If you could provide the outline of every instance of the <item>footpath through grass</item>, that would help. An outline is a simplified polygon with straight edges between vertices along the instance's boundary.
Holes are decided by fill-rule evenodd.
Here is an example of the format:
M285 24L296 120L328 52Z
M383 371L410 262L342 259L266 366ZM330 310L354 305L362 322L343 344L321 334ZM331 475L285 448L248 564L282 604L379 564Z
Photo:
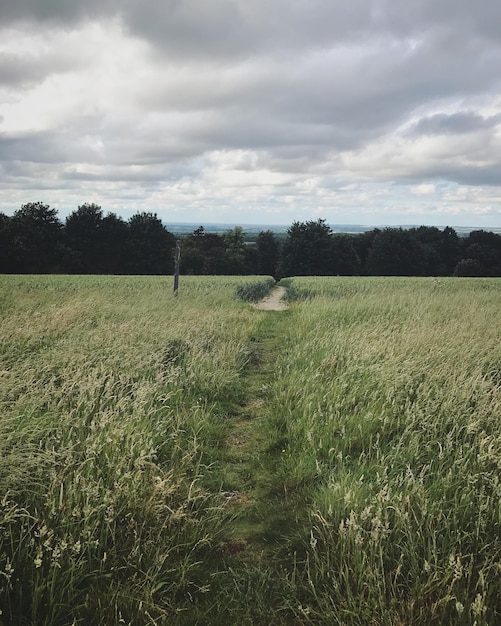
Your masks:
M194 626L492 626L501 622L501 282L497 279L294 278L287 283L294 302L286 312L260 311L234 297L243 279L235 277L185 277L176 301L161 277L2 277L0 281L0 625L45 626L121 624ZM263 278L246 278L243 292L251 297L263 288Z
M208 564L212 581L210 593L185 622L211 625L238 624L298 624L298 591L295 580L297 563L294 551L307 519L305 507L299 501L305 494L288 493L279 470L285 450L282 434L276 430L270 411L271 394L276 382L276 363L284 349L284 335L289 325L292 313L288 311L269 311L250 336L247 363L241 374L240 384L244 392L240 403L228 410L229 430L219 458L211 467L206 477L213 489L217 487L230 515L221 537L221 562Z

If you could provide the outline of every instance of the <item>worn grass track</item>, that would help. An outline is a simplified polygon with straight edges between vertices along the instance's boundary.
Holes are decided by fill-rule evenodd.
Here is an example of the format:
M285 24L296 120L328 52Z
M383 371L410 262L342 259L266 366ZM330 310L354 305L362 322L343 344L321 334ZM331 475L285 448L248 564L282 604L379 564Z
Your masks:
M237 480L233 496L236 518L232 533L234 539L248 554L241 557L263 552L272 555L273 551L282 547L290 520L289 501L287 494L276 481L275 471L282 449L270 422L269 405L270 382L275 378L275 362L282 349L282 334L289 321L289 313L270 311L252 338L252 350L249 361L242 378L242 385L246 392L246 400L233 419L233 428L227 441L228 462L236 468Z
M205 607L200 607L200 623L217 625L238 623L245 624L272 624L295 625L308 622L298 621L295 588L295 563L294 546L305 522L296 495L287 491L278 468L284 453L283 442L273 423L273 415L270 411L271 390L276 383L276 360L283 356L284 345L283 338L293 314L289 310L269 311L250 339L248 362L242 373L241 384L245 391L243 402L227 417L232 422L224 445L224 456L211 468L220 482L221 494L230 516L221 544L221 561L214 564L212 575L212 591Z

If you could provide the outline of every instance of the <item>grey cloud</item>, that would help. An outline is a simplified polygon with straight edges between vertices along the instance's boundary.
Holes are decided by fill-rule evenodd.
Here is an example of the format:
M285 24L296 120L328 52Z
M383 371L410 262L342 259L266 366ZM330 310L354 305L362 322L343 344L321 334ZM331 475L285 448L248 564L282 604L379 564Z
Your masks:
M411 176L407 175L399 179L414 183L424 180L430 180L439 181L444 180L462 185L477 186L501 186L501 161L489 165L478 167L456 163L446 163L434 164L433 167L425 167L417 169Z
M501 37L501 14L499 10L499 4L497 0L483 0L481 4L473 5L470 0L416 0L402 3L391 0L380 0L375 3L379 29L388 32L397 37L416 38L425 33L441 31L443 32L458 33L462 36L467 32L469 37L479 37L500 41Z
M36 163L56 165L68 162L95 162L99 156L79 137L65 130L47 130L45 131L27 131L16 133L0 133L0 162L19 162Z
M67 151L61 149L54 137L53 132L37 132L31 133L28 132L24 133L0 133L0 161L5 162L32 162L55 163L64 161L68 156Z
M422 134L431 135L437 135L444 134L448 135L461 134L491 129L501 122L501 116L497 115L486 118L474 112L468 111L460 111L453 114L438 114L423 118L416 124L412 130L412 134L418 135Z
M73 57L66 55L43 54L35 56L14 54L10 53L0 52L0 84L9 87L25 87L43 81L47 76L76 69L82 64Z
M53 22L59 24L73 24L85 19L113 14L118 10L116 0L82 0L52 0L48 1L34 0L0 0L0 21L4 27L9 23L24 22Z
M331 141L334 149L354 149L403 123L414 110L425 102L494 90L499 86L498 69L501 59L501 49L490 48L487 56L477 55L467 46L440 34L413 49L405 43L383 39L370 45L354 45L353 49L340 47L305 55L291 53L290 63L260 57L219 67L214 63L186 64L183 78L166 85L155 87L141 97L145 106L152 106L160 110L172 107L182 110L224 111L224 122L218 131L227 137L230 146L249 135L252 142L244 146L263 145L259 137L266 133L268 146L275 141L281 146L285 127L290 140L304 129L309 128L311 143ZM230 132L233 116L241 119ZM215 136L217 124L210 127Z
M119 15L130 32L147 40L171 58L193 58L202 59L222 57L232 58L273 53L283 54L290 50L323 49L336 45L352 45L354 41L386 38L419 40L431 33L468 33L468 37L501 41L501 14L497 0L483 0L479 7L472 5L470 0L410 0L402 4L391 0L352 0L348 2L343 0L257 0L242 2L235 0L140 0L52 0L48 3L37 0L0 0L0 19L3 26L16 21L49 22L71 25L83 20Z
M444 179L472 185L501 185L496 155L486 155L486 167L465 167L467 155L453 152L495 149L488 136L501 121L498 115L487 116L475 108L475 102L490 102L495 112L501 88L501 12L497 0L484 0L474 8L470 0L410 0L404 3L391 0L171 0L51 0L0 0L1 27L22 20L25 31L52 32L54 25L69 30L86 20L120 16L124 32L114 31L120 50L127 50L127 37L140 38L151 46L135 46L146 71L134 66L129 88L118 58L116 84L112 62L107 69L105 90L89 81L100 60L100 51L84 59L85 41L81 41L82 66L88 67L89 92L96 89L96 108L88 98L86 110L98 110L96 117L83 117L78 108L64 113L64 127L24 133L0 133L0 160L9 170L7 175L28 181L42 172L56 172L62 185L132 182L154 188L160 182L196 178L208 153L219 150L252 152L256 160L232 164L237 169L263 168L282 173L320 173L341 165L343 152L349 151L356 170L357 153L369 145L367 171L383 171L398 180L398 167L380 165L377 141L383 137L386 143L419 114L421 118L403 139L406 146L422 135L443 135L455 159L424 167L418 159L408 159L414 171L406 175L412 182ZM9 89L30 86L51 74L78 68L77 56L66 52L57 56L0 55L0 83ZM479 140L455 140L450 137L478 132ZM114 87L124 89L123 108ZM441 110L452 110L462 107L458 112L431 114Z
M461 184L476 186L482 185L491 186L501 186L501 163L497 163L497 164L479 168L465 167L455 171L453 180Z
M251 3L244 3L233 0L213 0L209 3L203 0L175 0L162 4L155 0L146 0L141 3L130 1L123 5L122 17L131 32L153 42L167 54L175 57L204 58L208 56L230 58L266 54L274 51L297 50L306 47L320 48L330 45L334 41L349 41L355 34L369 30L372 23L371 6L364 0L353 0L349 3L339 0L312 0L292 3L288 0L256 0Z
M171 182L198 174L199 170L188 164L184 166L175 163L168 167L164 164L146 167L132 171L127 165L120 166L103 164L100 168L98 172L91 172L85 169L85 167L80 168L72 167L67 168L58 175L61 181L118 182L138 183L145 186L152 187L157 187L163 182Z
M341 0L255 0L251 3L244 3L233 0L172 0L168 2L128 0L121 5L121 14L125 24L132 33L149 41L168 58L191 58L195 59L220 58L234 59L255 56L294 53L303 50L323 50L338 46L353 46L354 43L387 40L408 40L417 43L431 36L433 39L456 38L464 44L465 32L470 40L490 40L491 45L501 42L501 15L497 0L483 0L481 10L472 7L470 0L415 0L398 4L390 0L352 0L348 2Z

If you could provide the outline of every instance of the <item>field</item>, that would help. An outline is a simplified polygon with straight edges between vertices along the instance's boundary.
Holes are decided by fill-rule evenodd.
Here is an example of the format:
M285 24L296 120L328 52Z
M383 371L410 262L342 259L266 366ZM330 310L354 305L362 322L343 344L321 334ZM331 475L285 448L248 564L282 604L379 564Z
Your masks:
M501 344L500 337L501 279L296 278L284 280L291 304L287 311L258 311L243 299L262 292L264 277L182 277L179 298L173 298L171 279L157 277L2 276L0 284L0 625L80 625L368 625L372 626L489 625L501 624Z

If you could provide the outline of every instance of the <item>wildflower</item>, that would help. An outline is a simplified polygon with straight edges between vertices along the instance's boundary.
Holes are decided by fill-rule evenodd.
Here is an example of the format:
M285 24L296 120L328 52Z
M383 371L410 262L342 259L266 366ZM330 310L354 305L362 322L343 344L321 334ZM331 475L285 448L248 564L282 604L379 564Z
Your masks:
M14 569L9 559L7 559L7 561L5 565L4 575L6 578L9 582L11 578L13 573L14 573Z
M42 566L43 558L43 551L41 546L37 546L37 553L35 558L34 561L35 568L39 568Z
M114 516L115 514L113 505L109 505L106 509L105 516L105 522L109 524L111 524L114 520Z
M476 597L474 601L471 605L471 610L474 616L479 617L484 613L485 613L487 607L485 606L484 601L483 594L482 596L479 592Z
M463 566L461 560L461 556L456 556L453 554L449 554L449 565L453 572L453 579L458 580L462 577L463 573Z
M346 525L348 530L356 531L358 528L355 511L354 513L353 509L350 513L350 517L347 520Z
M372 509L372 505L367 505L369 506L365 507L363 511L361 512L360 517L362 521L367 521L365 520L369 519Z
M315 548L317 544L317 539L314 537L313 532L311 529L310 534L310 544L312 548L312 549L316 549Z

